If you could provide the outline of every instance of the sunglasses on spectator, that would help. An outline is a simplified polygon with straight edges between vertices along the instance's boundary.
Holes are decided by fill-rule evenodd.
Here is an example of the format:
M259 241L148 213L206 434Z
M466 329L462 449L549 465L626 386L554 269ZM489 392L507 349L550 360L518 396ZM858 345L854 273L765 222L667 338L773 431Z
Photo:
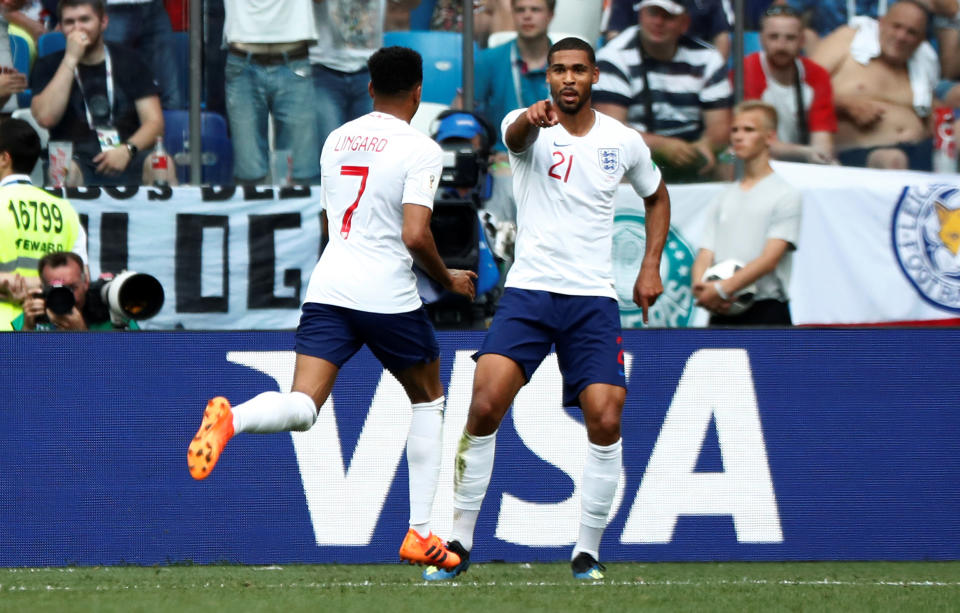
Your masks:
M776 5L775 6L771 6L764 11L763 16L766 17L771 17L784 16L800 18L802 15L790 6Z

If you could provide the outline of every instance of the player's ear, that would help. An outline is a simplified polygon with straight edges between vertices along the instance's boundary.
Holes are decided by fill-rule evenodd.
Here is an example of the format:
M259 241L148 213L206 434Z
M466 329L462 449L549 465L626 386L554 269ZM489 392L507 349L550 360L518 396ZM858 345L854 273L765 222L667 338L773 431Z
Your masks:
M592 84L597 84L599 79L599 69L595 64L593 67L593 71Z

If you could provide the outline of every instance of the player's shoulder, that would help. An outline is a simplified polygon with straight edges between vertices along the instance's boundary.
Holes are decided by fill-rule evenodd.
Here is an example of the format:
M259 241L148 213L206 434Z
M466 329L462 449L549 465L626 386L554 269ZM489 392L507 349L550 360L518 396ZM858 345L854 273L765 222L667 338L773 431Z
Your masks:
M627 145L633 145L644 142L639 132L620 121L598 110L594 109L596 125L596 131L602 138L607 139L613 138Z

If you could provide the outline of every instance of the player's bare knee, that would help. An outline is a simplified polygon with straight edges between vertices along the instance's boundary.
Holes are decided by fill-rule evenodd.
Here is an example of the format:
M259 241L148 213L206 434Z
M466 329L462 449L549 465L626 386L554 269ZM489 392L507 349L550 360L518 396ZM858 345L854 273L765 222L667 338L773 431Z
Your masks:
M470 406L467 423L467 430L470 434L478 436L485 436L491 434L497 430L503 417L504 412L499 405L490 398L486 396L480 396L473 399Z
M615 443L620 438L621 422L619 411L605 411L588 422L588 436L591 442L602 445L607 445Z

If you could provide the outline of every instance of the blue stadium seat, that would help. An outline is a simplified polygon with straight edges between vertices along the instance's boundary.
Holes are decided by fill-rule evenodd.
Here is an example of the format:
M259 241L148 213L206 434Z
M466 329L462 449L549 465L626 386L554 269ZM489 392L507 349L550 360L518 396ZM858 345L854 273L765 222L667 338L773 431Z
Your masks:
M66 43L64 35L59 30L42 34L38 40L38 56L42 57L65 49Z
M760 35L759 31L746 30L744 33L744 56L761 50L762 48L760 40Z
M9 38L13 63L13 67L19 72L29 77L30 71L30 57L29 44L27 40L20 36L11 34ZM29 108L32 97L32 92L28 89L17 95L17 103L20 108Z
M460 33L440 31L393 31L384 33L384 46L404 46L417 50L423 57L423 101L444 104L450 104L462 82L462 38ZM474 58L477 54L477 47L474 43Z
M410 14L410 30L429 30L433 12L436 0L422 0L419 4Z
M204 184L220 185L233 183L233 155L232 144L228 136L227 123L222 115L211 112L202 112L201 116L202 168L202 180ZM164 137L166 151L173 157L176 164L178 180L182 183L189 182L190 161L188 153L189 147L189 112L185 110L163 110L165 124Z

